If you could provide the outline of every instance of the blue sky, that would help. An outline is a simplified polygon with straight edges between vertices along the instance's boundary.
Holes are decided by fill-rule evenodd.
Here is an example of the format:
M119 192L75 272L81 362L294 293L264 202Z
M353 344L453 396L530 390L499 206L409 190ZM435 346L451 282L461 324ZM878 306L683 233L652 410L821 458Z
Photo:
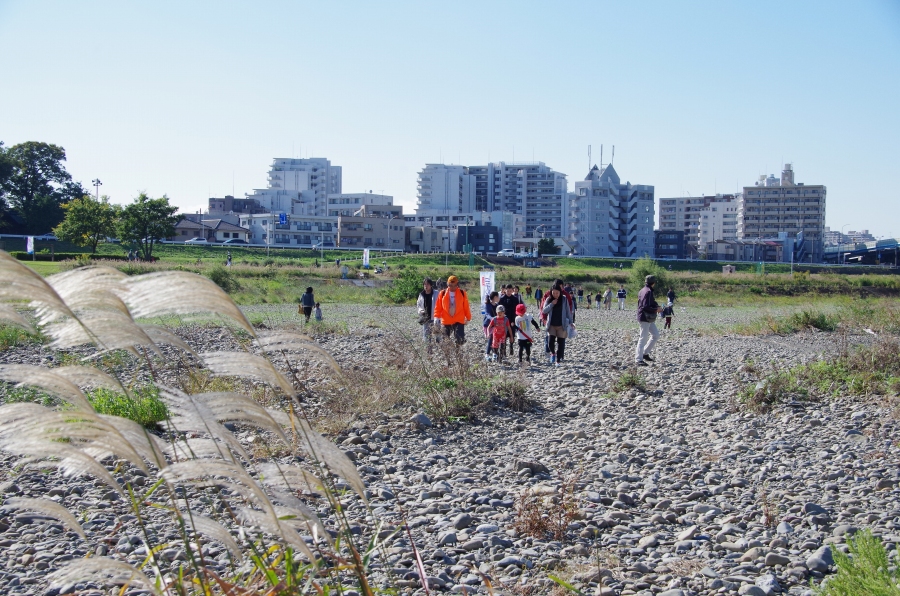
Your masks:
M587 145L593 145L594 163L616 146L615 167L624 180L655 186L657 197L732 191L792 161L797 181L828 186L826 225L900 237L900 209L894 176L900 154L900 2L889 0L846 2L379 2L33 2L0 0L0 139L8 145L33 139L60 144L67 150L69 171L86 185L97 176L114 202L127 203L140 191L167 196L186 211L201 208L209 197L263 188L272 157L327 157L342 167L344 192L376 191L391 194L409 210L415 205L416 172L427 162L476 164L504 160L539 160L568 175L570 186L588 172Z

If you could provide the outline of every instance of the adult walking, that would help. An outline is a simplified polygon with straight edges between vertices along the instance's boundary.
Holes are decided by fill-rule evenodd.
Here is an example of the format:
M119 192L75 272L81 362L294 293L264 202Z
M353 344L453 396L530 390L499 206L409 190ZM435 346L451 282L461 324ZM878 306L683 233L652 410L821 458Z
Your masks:
M612 296L613 295L611 287L608 287L603 295L603 300L605 308L607 311L611 310L611 306Z
M543 290L539 287L535 289L534 296L537 305L540 306L543 295Z
M566 340L569 327L574 323L572 299L563 291L562 285L554 285L545 298L541 313L542 320L546 326L548 342L547 349L550 354L550 361L552 365L558 366L564 361Z
M676 297L676 295L673 288L670 287L667 293L667 298L670 303L674 304Z
M618 306L619 306L618 310L625 310L625 300L627 295L628 294L623 284L617 292Z
M659 333L655 323L657 317L661 309L655 299L653 289L656 279L652 274L645 277L645 285L638 294L637 318L640 326L640 333L636 348L635 362L637 366L648 366L646 362L653 362L652 351L659 337Z
M300 311L305 317L305 324L309 322L313 309L316 303L314 296L312 287L307 287L304 294L301 296L300 305Z
M434 325L440 325L444 335L449 337L453 335L458 346L465 342L465 326L471 319L471 312L466 292L459 287L459 278L452 274L447 280L447 287L438 294L434 309Z
M423 282L423 289L418 296L417 301L418 320L422 328L422 333L423 339L429 346L429 350L431 349L430 342L433 331L434 307L435 303L434 298L434 282L429 278L425 278Z

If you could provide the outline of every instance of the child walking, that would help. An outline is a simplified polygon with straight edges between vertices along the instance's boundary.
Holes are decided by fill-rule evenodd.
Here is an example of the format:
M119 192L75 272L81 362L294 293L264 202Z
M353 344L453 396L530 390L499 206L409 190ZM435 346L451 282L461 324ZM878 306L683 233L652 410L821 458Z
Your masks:
M486 341L485 360L490 360L492 353L492 339L488 330L488 326L497 314L496 309L499 302L499 293L493 290L486 299L483 308L483 331Z
M586 300L587 309L591 309L592 303L593 294L590 292L588 292Z
M674 315L674 311L673 302L669 301L662 311L662 314L665 318L665 322L664 329L671 329L671 322Z
M496 309L496 316L493 317L487 328L491 342L491 346L493 357L501 363L506 352L504 348L507 337L511 336L513 329L506 316L504 305L497 304Z
M320 305L321 304L317 302L315 303L314 312L314 317L316 321L322 321L323 319L322 311Z
M516 316L515 320L516 326L516 335L518 342L518 359L521 364L523 360L523 350L526 357L527 362L530 363L531 347L533 343L533 339L528 335L529 327L529 322L539 333L540 329L539 324L535 321L531 314L527 314L527 308L525 304L521 304L516 307Z

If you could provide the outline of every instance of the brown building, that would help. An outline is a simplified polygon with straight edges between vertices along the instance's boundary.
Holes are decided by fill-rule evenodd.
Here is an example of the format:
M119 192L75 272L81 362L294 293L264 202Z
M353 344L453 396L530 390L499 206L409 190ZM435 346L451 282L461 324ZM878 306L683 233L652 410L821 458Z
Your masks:
M402 211L402 206L374 205L361 207L350 216L338 216L338 246L342 248L375 248L389 250L404 250L405 242L405 222Z

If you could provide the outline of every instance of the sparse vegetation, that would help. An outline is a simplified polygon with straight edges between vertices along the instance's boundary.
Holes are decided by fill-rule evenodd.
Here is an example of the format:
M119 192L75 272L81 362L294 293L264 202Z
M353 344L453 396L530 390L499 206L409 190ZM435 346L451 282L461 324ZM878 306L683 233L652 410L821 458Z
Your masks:
M97 413L111 415L129 419L143 426L149 427L165 421L168 417L168 410L164 402L160 399L158 388L152 385L132 389L131 396L108 389L100 388L88 393L88 400Z
M837 573L826 580L815 592L819 596L900 596L900 574L895 563L890 562L886 551L880 539L874 536L870 530L866 529L859 532L848 540L849 555L833 547L832 551L837 569Z
M856 346L837 355L792 368L774 367L763 374L755 369L748 375L755 380L743 388L739 399L752 411L765 411L773 405L790 399L805 400L837 396L851 396L866 397L873 395L900 396L900 341L889 337L880 339L870 345Z
M634 370L626 370L620 374L613 386L613 391L620 393L625 392L631 389L637 389L641 391L646 391L647 388L645 379L641 374Z
M578 513L579 501L575 493L578 480L578 474L574 473L558 479L559 489L553 494L542 494L530 488L523 490L518 499L516 505L514 527L520 534L542 539L549 539L561 541L566 540L569 525L574 521Z

